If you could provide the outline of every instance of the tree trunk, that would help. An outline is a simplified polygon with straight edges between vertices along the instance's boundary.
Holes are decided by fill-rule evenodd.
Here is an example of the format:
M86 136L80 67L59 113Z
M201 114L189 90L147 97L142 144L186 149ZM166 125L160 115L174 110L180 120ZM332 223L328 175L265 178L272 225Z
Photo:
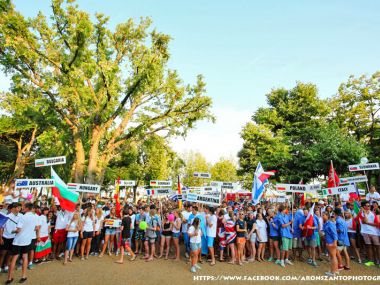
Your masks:
M136 202L137 188L138 187L137 182L135 186L133 186L133 204L137 203Z
M99 167L98 161L99 163L99 144L103 133L100 131L98 126L96 126L93 130L91 141L91 146L89 154L88 171L86 181L87 184L97 184L99 181L101 177L100 177L102 170L103 169Z
M83 183L84 181L84 175L85 157L85 153L81 137L77 129L74 129L73 133L74 139L75 153L76 157L75 166L75 172L74 179L76 183Z

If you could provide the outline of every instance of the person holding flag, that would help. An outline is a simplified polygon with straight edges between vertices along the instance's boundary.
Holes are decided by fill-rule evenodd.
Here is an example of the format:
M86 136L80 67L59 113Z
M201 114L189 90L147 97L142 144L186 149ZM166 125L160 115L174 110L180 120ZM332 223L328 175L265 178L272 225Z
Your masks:
M307 214L304 224L301 226L302 230L302 235L305 239L305 246L307 250L309 258L308 259L307 263L315 267L317 266L316 259L316 255L317 239L316 235L318 235L319 223L318 218L314 213L314 208L315 204L314 203L312 207L309 211L305 209L304 212L308 213Z

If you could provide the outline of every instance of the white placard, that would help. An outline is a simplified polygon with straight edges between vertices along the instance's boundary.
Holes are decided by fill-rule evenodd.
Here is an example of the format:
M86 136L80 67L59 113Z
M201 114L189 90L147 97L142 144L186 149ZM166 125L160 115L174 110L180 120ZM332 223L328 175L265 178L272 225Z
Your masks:
M353 172L354 171L359 171L374 170L379 169L379 163L369 163L367 164L349 165L349 171Z
M314 184L312 185L307 185L309 188L309 190L307 191L311 192L320 191L322 188L321 184Z
M215 181L211 181L210 184L212 186L217 187L221 189L235 189L236 185L236 183L230 182Z
M150 186L161 187L168 187L172 186L172 181L167 181L155 180L151 180L150 182Z
M367 182L368 180L367 176L363 175L361 176L357 176L344 178L340 178L340 184L359 183L360 182Z
M52 179L16 179L15 184L15 189L26 188L30 189L32 188L44 186L42 187L51 187L55 186L54 180Z
M69 190L77 192L90 193L96 194L100 193L100 185L84 184L73 183L69 183L67 184L68 190Z
M193 175L194 177L201 178L205 178L209 179L211 178L211 174L210 173L194 172Z
M213 186L204 186L202 187L201 188L201 193L204 194L202 193L206 194L208 192L218 192L218 188L217 188Z
M136 181L132 180L120 180L119 182L119 186L126 187L132 187L136 185ZM117 182L118 181L115 181L115 186Z
M35 160L35 167L42 167L49 166L53 165L66 164L66 158L65 156L61 156L59 157L54 157L38 159Z
M322 190L323 195L335 195L349 193L355 193L356 191L356 189L354 185L346 185L344 186L340 186L331 188L327 188L323 189Z
M197 197L196 202L209 205L218 206L221 204L220 200L220 196L218 197L211 195L197 195Z
M276 184L276 190L282 192L308 192L309 190L309 185L297 184Z
M156 196L167 195L176 194L171 190L173 189L167 188L156 188L152 189L146 189L146 192L148 196Z

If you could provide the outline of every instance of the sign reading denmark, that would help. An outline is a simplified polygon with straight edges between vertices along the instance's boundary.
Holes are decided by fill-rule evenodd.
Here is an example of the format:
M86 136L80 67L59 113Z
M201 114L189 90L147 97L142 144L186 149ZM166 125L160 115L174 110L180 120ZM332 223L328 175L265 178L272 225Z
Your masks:
M54 157L48 158L36 159L35 162L35 167L40 167L49 166L53 165L66 164L66 158L65 156L62 156L58 157Z

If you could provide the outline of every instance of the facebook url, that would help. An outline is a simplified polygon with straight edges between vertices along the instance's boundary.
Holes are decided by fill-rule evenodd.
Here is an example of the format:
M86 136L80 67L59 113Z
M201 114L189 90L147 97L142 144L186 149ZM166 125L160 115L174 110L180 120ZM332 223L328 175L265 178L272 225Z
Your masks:
M380 281L380 276L322 276L290 276L269 276L259 275L255 276L255 275L250 276L244 275L245 276L223 275L198 275L193 277L193 281Z

